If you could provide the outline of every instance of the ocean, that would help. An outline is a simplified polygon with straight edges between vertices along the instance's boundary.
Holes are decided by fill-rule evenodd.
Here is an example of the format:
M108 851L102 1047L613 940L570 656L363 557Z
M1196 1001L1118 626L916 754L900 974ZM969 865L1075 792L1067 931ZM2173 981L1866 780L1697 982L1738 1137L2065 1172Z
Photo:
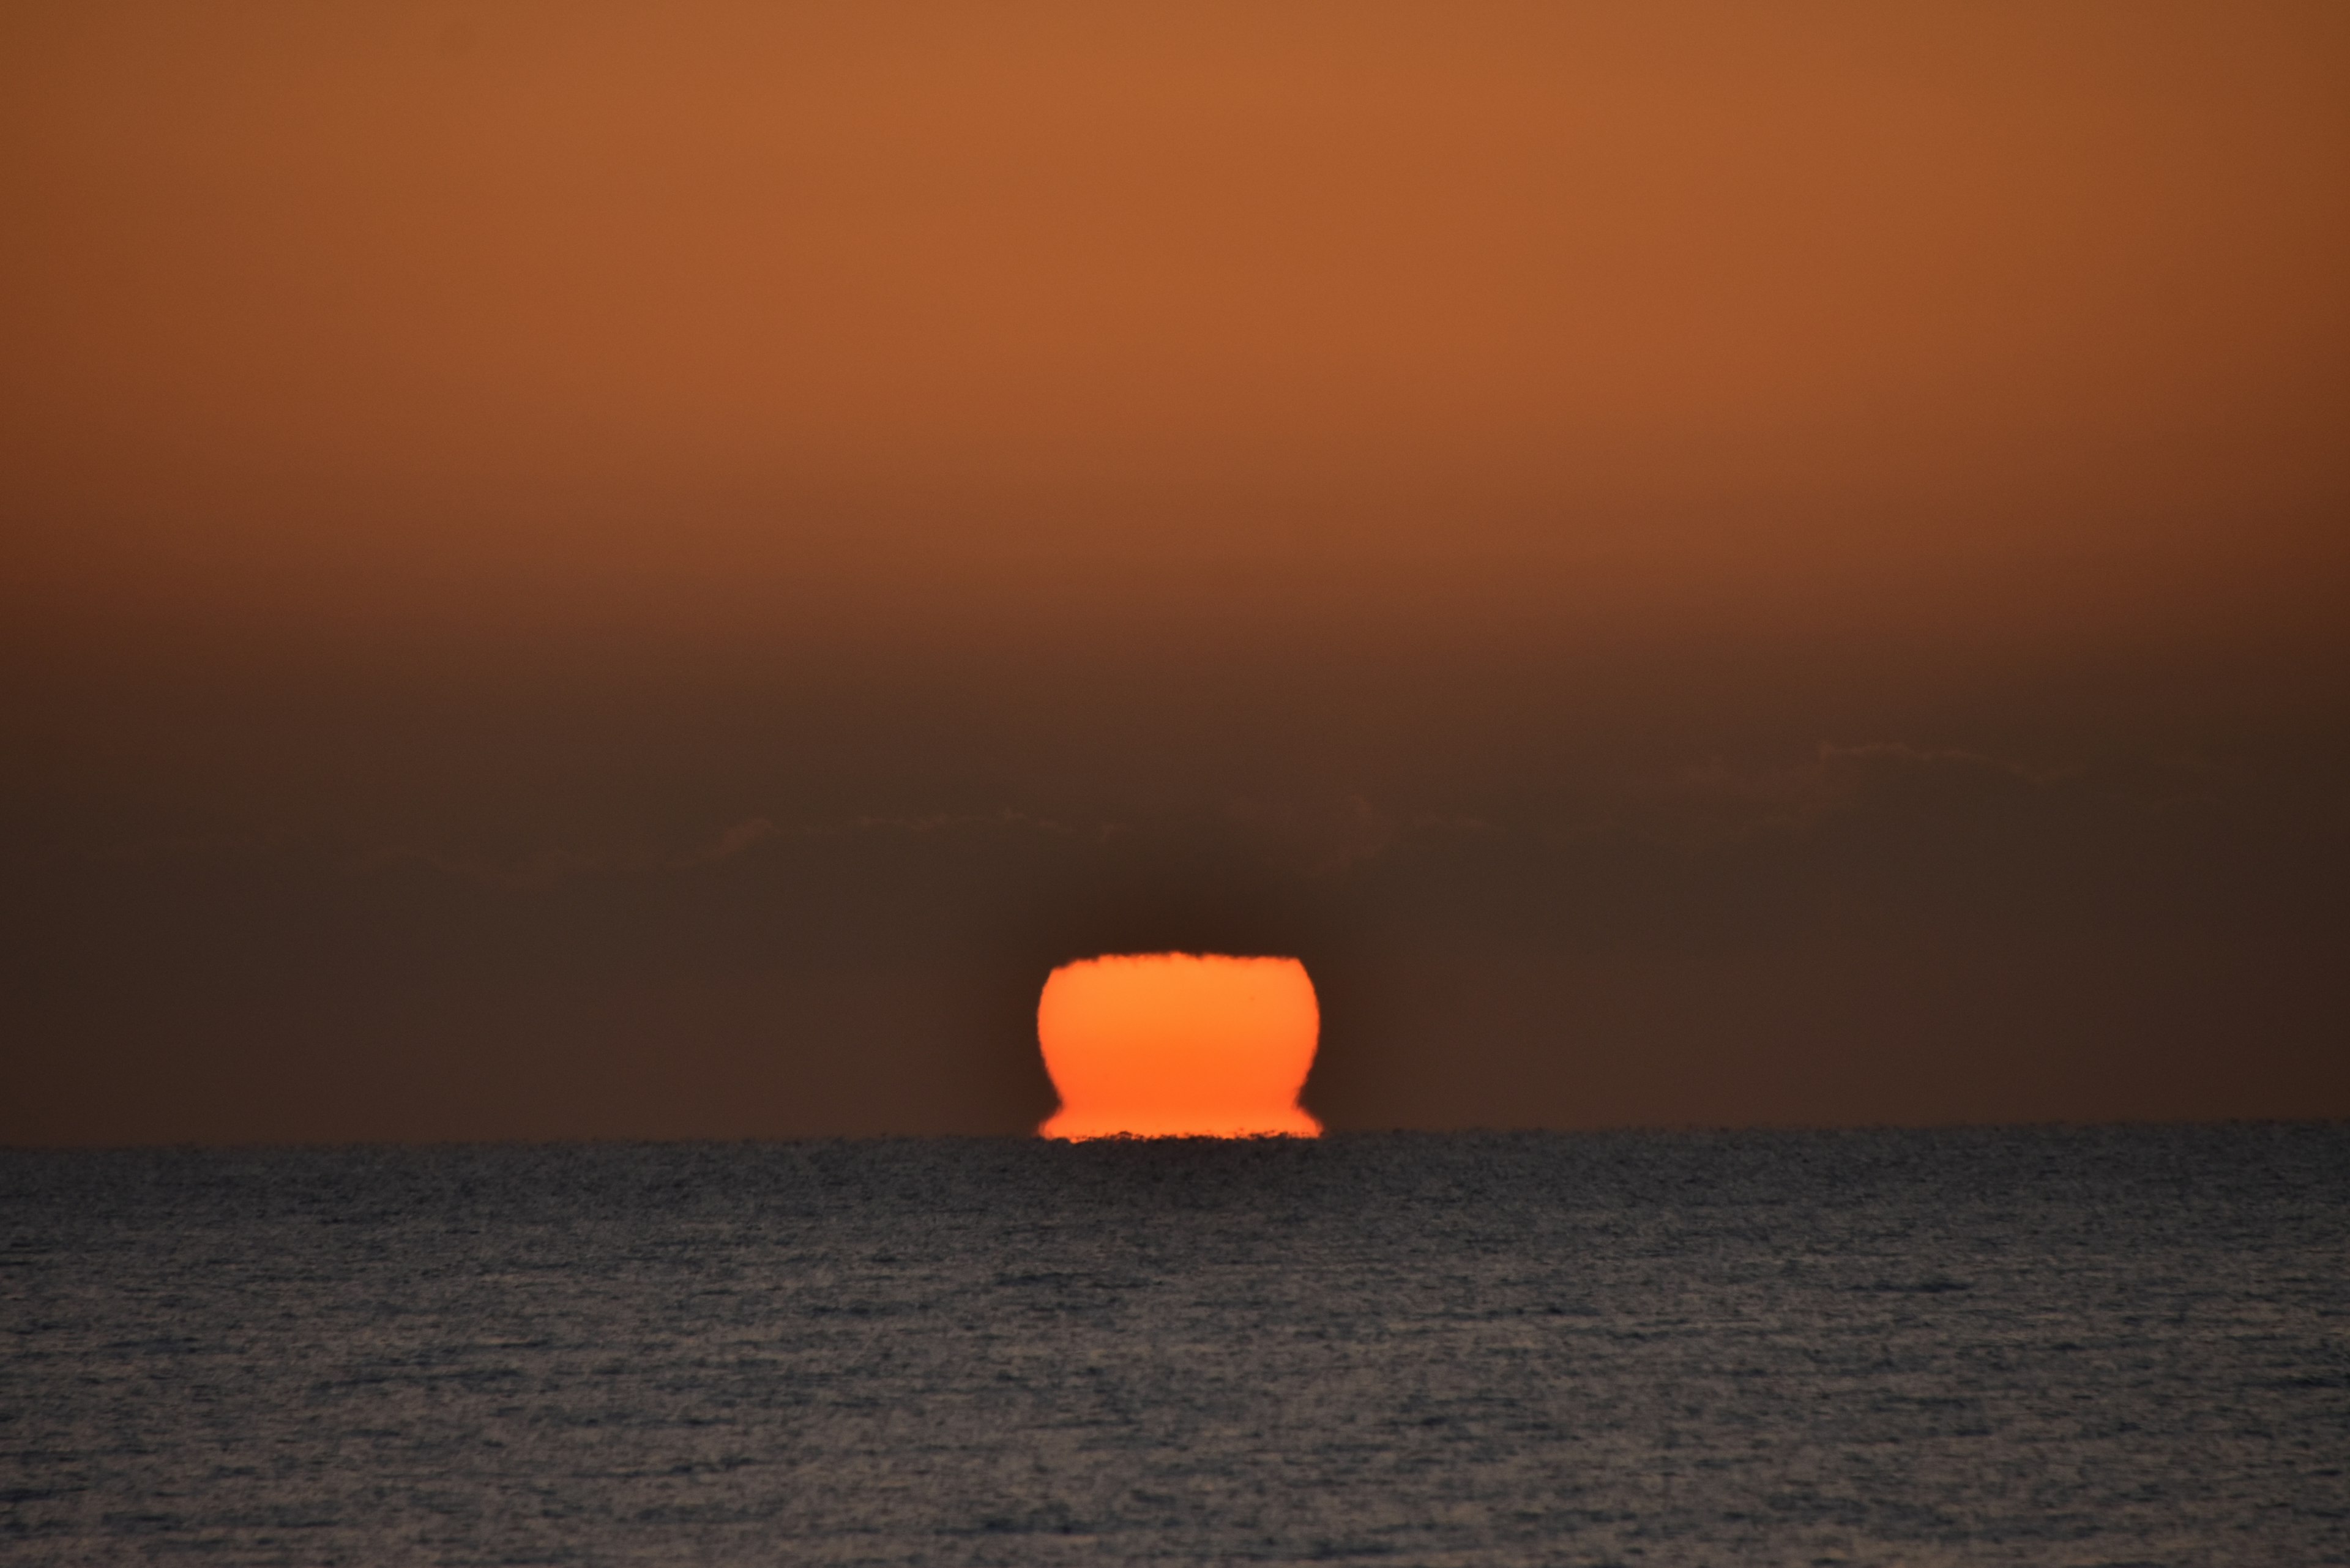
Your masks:
M0 1556L13 1563L1189 1563L1375 1560L1400 1563L2350 1564L2350 1126L1687 1134L1336 1135L1317 1141L1050 1143L1015 1139L0 1153Z

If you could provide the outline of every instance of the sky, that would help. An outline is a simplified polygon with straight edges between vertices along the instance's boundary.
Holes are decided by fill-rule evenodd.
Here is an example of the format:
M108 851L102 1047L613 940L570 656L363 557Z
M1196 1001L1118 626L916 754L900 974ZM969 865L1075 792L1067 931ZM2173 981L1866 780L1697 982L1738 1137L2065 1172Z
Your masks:
M917 5L854 4L181 5L19 1L0 22L0 1142L29 1145L1024 1133L1052 1110L1035 1008L1053 967L1091 954L1180 950L1302 958L1323 1012L1306 1107L1331 1127L1807 1126L2350 1116L2350 12L2331 4Z

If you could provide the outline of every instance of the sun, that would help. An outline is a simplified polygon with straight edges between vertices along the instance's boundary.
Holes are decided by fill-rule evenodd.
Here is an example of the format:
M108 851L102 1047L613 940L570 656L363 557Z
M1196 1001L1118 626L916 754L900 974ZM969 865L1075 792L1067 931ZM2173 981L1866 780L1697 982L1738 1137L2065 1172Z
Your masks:
M1322 1126L1296 1103L1315 1054L1319 1021L1315 992L1303 965L1295 959L1162 953L1107 956L1066 964L1052 971L1040 998L1037 1027L1044 1057L1062 1106L1038 1130L1046 1137L1318 1136Z

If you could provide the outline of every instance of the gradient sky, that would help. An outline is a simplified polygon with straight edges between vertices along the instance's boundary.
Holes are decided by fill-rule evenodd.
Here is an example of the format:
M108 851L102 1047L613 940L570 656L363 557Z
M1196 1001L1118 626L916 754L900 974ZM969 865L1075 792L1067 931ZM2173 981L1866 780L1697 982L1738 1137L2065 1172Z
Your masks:
M2350 20L2337 4L1822 5L43 5L0 14L0 1142L47 1143L1026 1131L1049 1107L1034 1007L1052 966L1093 952L1179 949L1302 956L1324 1008L1308 1106L1332 1127L1718 1125L2350 1116Z

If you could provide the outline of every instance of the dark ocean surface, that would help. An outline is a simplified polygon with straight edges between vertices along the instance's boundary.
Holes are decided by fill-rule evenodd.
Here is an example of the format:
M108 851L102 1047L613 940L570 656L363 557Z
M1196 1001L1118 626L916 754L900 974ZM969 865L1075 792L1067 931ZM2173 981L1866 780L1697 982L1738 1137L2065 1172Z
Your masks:
M1017 1140L0 1154L0 1556L13 1565L181 1559L276 1563L1094 1563L1379 1559L1403 1563L2350 1563L2350 1127L2293 1127L1816 1134L1345 1136L1312 1142L1052 1145Z

